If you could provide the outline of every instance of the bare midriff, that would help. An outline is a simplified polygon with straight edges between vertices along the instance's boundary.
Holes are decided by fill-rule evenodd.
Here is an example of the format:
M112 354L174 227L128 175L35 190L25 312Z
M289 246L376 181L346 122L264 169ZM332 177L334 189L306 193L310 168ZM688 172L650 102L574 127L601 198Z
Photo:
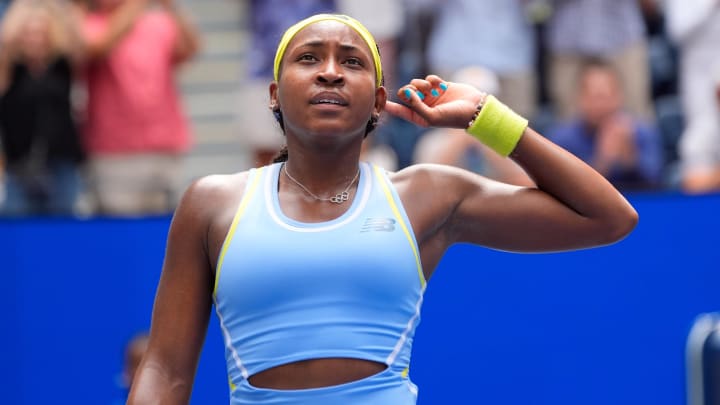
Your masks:
M255 374L249 378L249 382L253 387L276 389L304 389L325 387L342 384L362 379L379 373L386 369L386 364L366 360L345 358L328 358L324 359L314 359L295 362L274 367Z

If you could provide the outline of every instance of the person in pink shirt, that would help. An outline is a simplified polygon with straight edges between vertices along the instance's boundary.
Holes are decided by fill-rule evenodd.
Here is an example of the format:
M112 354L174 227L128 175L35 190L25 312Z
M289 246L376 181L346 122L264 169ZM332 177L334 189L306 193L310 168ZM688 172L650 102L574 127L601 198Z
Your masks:
M179 188L182 158L191 143L189 124L183 110L174 74L177 67L194 56L200 46L197 32L181 14L172 0L162 0L152 3L147 0L94 0L84 16L85 53L87 58L85 73L87 96L87 113L84 125L84 140L89 156L89 166L92 190L100 213L114 215L133 215L163 213L173 209Z

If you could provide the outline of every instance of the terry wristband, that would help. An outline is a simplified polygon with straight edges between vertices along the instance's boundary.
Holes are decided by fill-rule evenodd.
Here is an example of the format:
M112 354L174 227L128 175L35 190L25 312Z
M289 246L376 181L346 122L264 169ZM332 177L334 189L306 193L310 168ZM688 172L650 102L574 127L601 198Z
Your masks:
M502 156L507 157L515 148L528 124L528 120L517 114L504 104L492 95L488 95L483 105L479 107L479 111L468 125L467 132Z

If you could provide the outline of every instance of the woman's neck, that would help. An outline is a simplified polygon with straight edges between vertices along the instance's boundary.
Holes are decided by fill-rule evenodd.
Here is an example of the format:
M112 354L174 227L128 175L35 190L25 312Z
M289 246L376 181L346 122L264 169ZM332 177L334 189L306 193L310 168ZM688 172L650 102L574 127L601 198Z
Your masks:
M290 174L306 186L316 191L333 190L339 185L344 185L357 174L358 168L362 138L348 138L349 142L343 142L337 137L337 143L323 141L327 145L318 145L319 141L311 144L312 140L301 142L296 138L288 135L288 159L285 165Z
M340 184L346 184L358 171L362 139L354 136L351 141L341 144L320 146L316 145L306 145L291 136L288 136L288 159L286 163L287 169L291 175L302 182L308 187L318 187L318 191L327 188L332 188Z
M299 182L304 186L317 193L330 192L334 192L339 188L344 188L351 180L356 177L359 170L359 159L340 161L333 160L327 161L315 161L292 155L291 153L283 169L295 180Z

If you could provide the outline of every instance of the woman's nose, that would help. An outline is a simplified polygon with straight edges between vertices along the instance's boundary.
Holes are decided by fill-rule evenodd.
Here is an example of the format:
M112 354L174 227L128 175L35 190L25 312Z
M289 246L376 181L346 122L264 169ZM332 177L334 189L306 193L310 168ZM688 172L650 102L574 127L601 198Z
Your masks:
M318 81L324 84L341 84L344 79L341 69L340 65L333 59L328 59L322 66L316 77Z

